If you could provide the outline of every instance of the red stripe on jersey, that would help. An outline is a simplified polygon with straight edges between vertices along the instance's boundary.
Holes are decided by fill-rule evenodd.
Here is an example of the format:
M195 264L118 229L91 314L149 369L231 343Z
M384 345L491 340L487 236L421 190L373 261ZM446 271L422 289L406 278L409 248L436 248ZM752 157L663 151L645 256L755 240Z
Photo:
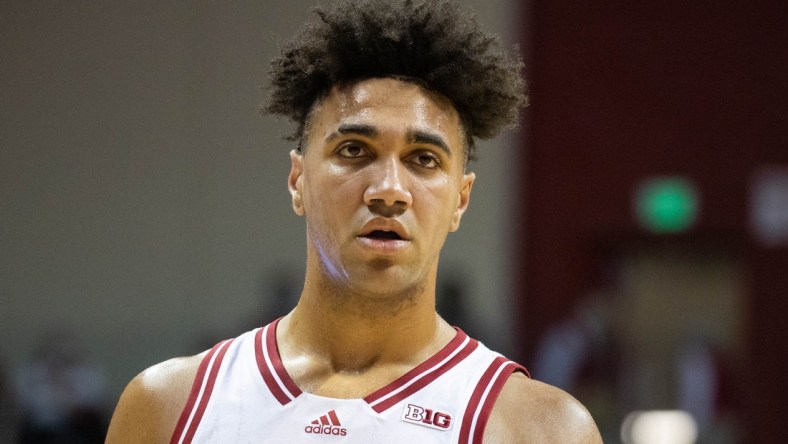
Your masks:
M300 389L287 373L278 351L278 347L276 339L276 334L277 326L281 318L279 318L270 324L266 339L269 356L272 365L281 382L282 382L293 398L297 397L302 393Z
M182 411L170 441L171 444L177 444L183 432L200 393L208 364L218 348L220 344L215 345L201 361L194 379L190 393L186 403Z
M276 371L273 363L275 351L271 350L270 341L267 339L272 331L275 339L275 326L277 321L274 322L265 327L258 330L255 335L255 358L261 375L270 392L277 400L280 404L285 405L293 399L290 394L286 393L282 386L277 380L273 372ZM266 356L271 362L271 364L267 363ZM265 339L265 349L263 342ZM263 338L264 334L267 337Z
M474 433L473 442L481 444L483 439L483 434L495 403L504 385L513 371L520 370L528 376L527 370L522 366L511 361L504 363L505 368L497 375L486 397L482 406Z
M328 415L331 421L331 425L336 426L341 426L341 424L339 420L335 410L328 411Z
M497 369L507 360L503 357L498 357L491 363L483 374L476 386L472 394L463 417L459 438L459 444L466 444L470 442L471 426L475 422L477 410L482 396Z
M170 443L174 444L191 442L206 408L213 390L218 372L224 357L233 339L230 339L215 345L203 359L200 364L191 389L189 397L171 438Z
M463 332L457 328L457 334L443 349L427 360L390 384L376 391L364 398L376 412L381 413L424 387L451 369L473 352L478 345L478 341L470 338Z
M261 376L272 394L283 406L300 395L301 391L288 375L280 358L276 341L276 328L280 319L274 321L267 326L258 330L255 336L255 356Z
M459 443L465 444L470 443L482 443L483 434L496 400L505 383L513 372L518 370L528 375L527 370L522 366L499 355L489 366L480 379L470 399L463 417L459 438Z
M265 328L260 328L255 335L255 356L259 371L263 379L271 394L283 405L287 404L291 400L280 387L276 381L265 359L265 354L263 350L262 337Z

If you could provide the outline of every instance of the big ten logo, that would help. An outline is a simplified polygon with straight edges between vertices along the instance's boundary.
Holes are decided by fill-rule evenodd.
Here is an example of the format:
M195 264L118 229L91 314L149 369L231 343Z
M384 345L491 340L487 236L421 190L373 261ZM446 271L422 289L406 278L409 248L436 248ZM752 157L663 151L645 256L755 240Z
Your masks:
M451 415L416 405L412 404L408 404L403 412L403 420L412 423L429 427L440 430L448 430L451 425L452 419Z

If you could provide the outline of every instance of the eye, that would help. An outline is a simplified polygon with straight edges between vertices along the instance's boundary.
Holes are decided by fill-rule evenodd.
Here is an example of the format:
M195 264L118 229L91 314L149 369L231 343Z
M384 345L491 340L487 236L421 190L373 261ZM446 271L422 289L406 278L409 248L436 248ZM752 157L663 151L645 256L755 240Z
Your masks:
M437 168L441 165L441 161L435 154L427 152L418 153L411 157L411 161L421 167L429 169L433 169Z
M367 153L363 146L357 143L353 142L354 143L347 143L341 146L337 153L340 156L346 158L357 158L365 156Z

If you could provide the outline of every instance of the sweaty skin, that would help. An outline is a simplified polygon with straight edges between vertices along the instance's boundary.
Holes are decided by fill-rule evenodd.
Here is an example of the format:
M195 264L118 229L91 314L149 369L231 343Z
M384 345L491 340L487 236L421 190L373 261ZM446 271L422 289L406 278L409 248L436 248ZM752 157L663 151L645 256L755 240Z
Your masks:
M390 78L372 78L334 89L312 111L304 152L292 151L288 184L295 213L306 218L307 264L304 288L297 307L279 322L276 339L287 372L304 392L335 398L360 398L393 381L443 348L456 333L435 311L435 282L440 251L449 232L456 231L468 206L475 175L465 171L463 131L458 113L446 98L413 83ZM507 380L492 412L484 434L484 443L602 443L601 438L586 408L565 392L516 373ZM202 355L171 360L149 368L132 380L122 395L110 425L107 443L168 442L185 402Z

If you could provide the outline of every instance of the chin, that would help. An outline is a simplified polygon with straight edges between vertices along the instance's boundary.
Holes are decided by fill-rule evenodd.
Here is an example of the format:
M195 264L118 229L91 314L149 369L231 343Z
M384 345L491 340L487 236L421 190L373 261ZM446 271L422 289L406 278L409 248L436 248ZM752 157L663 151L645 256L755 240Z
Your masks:
M355 281L355 285L351 284L354 290L362 294L377 298L398 297L413 294L423 287L415 276L413 272L409 272L396 265L391 265L385 266L380 263L376 263L365 271L360 272Z

